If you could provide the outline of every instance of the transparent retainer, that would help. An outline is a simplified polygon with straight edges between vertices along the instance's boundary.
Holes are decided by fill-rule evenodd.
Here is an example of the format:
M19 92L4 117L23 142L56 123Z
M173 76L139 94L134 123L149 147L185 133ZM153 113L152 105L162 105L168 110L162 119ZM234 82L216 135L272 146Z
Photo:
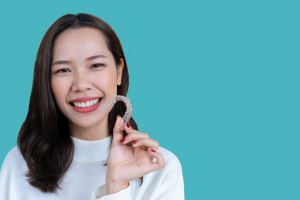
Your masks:
M104 110L115 104L118 101L123 101L125 104L127 109L123 117L123 126L120 127L121 130L125 130L124 129L125 124L129 121L132 115L132 107L130 101L130 99L124 96L118 95L108 100L101 105L100 106L100 110Z

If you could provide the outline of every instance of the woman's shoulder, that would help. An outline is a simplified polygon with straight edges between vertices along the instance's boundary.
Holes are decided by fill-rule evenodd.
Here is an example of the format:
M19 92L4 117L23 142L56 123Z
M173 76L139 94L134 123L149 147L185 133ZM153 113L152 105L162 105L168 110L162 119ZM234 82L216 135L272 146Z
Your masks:
M173 153L165 148L164 148L160 146L158 150L158 152L162 154L164 158L165 162L165 168L169 170L175 171L182 172L182 169L181 164L177 156Z
M6 168L9 168L15 166L19 166L24 163L25 163L25 161L22 156L18 147L16 146L13 148L12 148L6 156L3 162L1 169L1 171Z

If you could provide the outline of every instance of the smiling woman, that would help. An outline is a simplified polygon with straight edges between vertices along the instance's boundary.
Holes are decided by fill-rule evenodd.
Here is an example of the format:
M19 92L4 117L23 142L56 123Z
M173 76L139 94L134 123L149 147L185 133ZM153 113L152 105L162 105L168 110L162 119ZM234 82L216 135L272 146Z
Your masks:
M77 29L70 29L66 30L57 37L54 43L53 52L53 63L51 69L51 88L57 104L62 113L68 118L70 131L74 137L87 140L99 139L99 132L101 132L101 137L104 138L110 135L108 128L108 112L111 110L102 111L98 108L101 103L117 95L117 86L121 85L122 71L124 67L124 60L120 58L120 63L117 67L113 56L107 47L105 40L105 36L97 29L88 27L84 27ZM82 132L80 127L88 128L93 127L93 131L88 134ZM92 101L97 102L95 105Z
M14 200L25 199L70 199L74 200L97 199L184 199L183 181L181 165L176 156L169 151L159 146L158 142L149 138L149 134L139 132L133 117L124 126L122 117L127 109L123 103L118 102L106 109L101 109L101 105L118 95L126 96L128 90L129 80L128 68L121 44L116 34L106 22L94 16L86 14L73 15L69 14L61 17L47 31L39 47L35 64L33 84L28 114L18 136L18 146L12 149L6 157L0 173L0 199L10 199Z

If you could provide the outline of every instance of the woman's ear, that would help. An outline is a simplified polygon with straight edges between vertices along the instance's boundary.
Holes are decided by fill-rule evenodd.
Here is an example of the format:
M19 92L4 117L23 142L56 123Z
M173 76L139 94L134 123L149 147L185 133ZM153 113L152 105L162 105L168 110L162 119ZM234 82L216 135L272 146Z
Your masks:
M124 66L124 62L122 58L120 58L120 64L117 69L117 84L118 86L121 85L122 81L122 73Z

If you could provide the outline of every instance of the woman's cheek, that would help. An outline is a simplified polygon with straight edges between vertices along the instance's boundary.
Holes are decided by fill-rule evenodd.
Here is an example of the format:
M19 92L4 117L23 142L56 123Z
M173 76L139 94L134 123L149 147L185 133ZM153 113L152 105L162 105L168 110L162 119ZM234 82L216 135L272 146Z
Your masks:
M55 78L52 78L51 81L51 89L54 96L57 101L57 94L59 94L59 87L58 86L59 84Z
M51 88L55 99L58 105L63 103L65 100L67 95L66 93L68 85L68 83L66 81L62 80L57 77L53 77L51 80Z
M102 91L102 92L106 93L106 95L112 94L116 95L117 87L116 73L112 72L108 73L104 75L104 73L99 80L98 78L100 88Z

